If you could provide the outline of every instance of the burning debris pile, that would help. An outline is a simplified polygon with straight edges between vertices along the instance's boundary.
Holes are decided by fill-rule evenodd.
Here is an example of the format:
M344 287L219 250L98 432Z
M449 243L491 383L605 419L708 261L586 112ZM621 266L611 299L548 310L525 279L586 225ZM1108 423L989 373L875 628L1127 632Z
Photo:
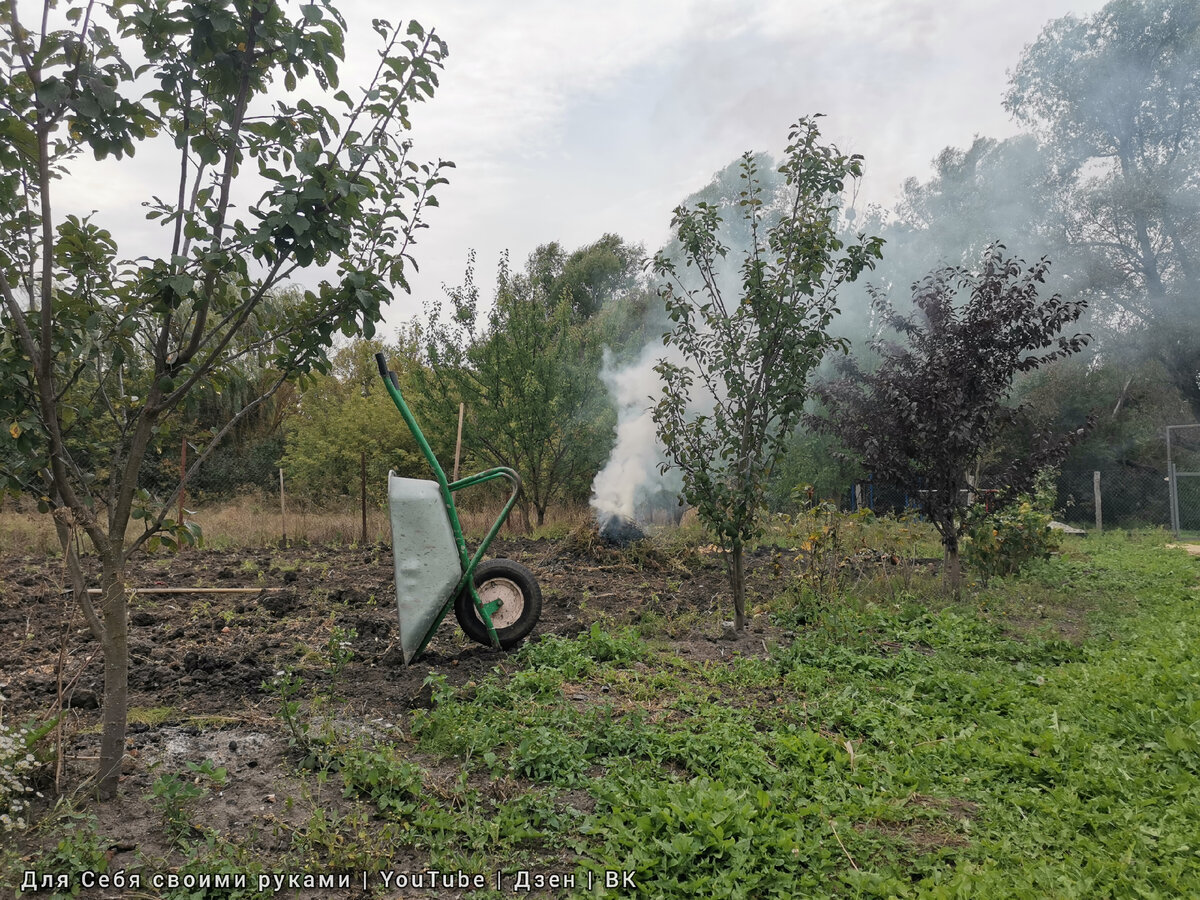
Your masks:
M604 543L617 548L623 548L631 544L645 539L646 535L636 522L632 518L616 513L599 516L597 524L599 537Z
M620 368L607 353L601 375L607 385L617 411L616 440L607 464L595 477L591 502L599 540L608 547L623 548L647 537L638 522L653 522L655 513L661 512L677 524L681 508L678 496L680 481L677 473L670 473L664 478L661 473L664 456L658 441L650 403L653 396L661 392L661 381L654 367L660 358L672 353L659 342L645 346L637 359Z

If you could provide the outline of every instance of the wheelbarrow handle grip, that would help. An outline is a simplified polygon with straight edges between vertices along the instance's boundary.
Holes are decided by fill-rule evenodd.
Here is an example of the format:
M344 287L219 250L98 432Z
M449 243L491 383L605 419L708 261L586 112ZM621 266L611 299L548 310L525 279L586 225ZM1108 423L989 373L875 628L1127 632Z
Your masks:
M391 382L399 390L399 385L397 376L395 372L389 371L387 364L385 353L379 352L374 355L382 378Z

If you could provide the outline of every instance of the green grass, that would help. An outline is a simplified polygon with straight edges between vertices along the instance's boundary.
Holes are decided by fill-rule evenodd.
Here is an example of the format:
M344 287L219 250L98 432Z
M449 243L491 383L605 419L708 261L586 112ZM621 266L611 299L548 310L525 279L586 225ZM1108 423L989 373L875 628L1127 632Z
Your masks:
M700 665L659 653L642 674L627 667L648 653L631 635L545 641L523 652L524 669L509 680L490 679L464 697L439 686L436 706L416 723L421 750L459 760L467 771L525 779L528 789L585 790L595 804L585 817L562 817L528 831L538 848L572 848L581 885L588 871L634 870L640 897L792 897L796 896L1063 897L1200 895L1200 680L1200 626L1194 609L1200 565L1178 551L1162 550L1160 536L1134 540L1112 534L977 595L966 605L932 611L905 598L894 606L847 603L835 634L820 621L768 661L740 659ZM1011 633L1004 616L1034 602L1049 610L1047 628L1064 607L1089 616L1096 635L1078 646L1050 636ZM502 845L488 848L482 870L514 865ZM585 705L569 698L577 689L593 700Z

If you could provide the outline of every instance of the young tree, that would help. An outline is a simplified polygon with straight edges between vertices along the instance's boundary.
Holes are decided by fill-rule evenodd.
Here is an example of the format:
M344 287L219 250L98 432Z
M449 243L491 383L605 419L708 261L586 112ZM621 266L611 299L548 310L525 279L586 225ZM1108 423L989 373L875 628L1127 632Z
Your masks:
M377 73L357 100L339 90L334 109L309 99L285 100L302 85L308 98L337 89L346 23L329 0L289 8L273 0L213 0L176 4L131 0L104 8L78 2L64 12L70 27L51 29L63 11L48 0L32 30L19 20L16 2L0 8L0 293L6 313L0 345L0 413L12 442L0 456L6 486L32 493L55 517L76 597L104 653L104 696L98 784L101 797L114 795L124 753L128 669L126 568L133 553L159 542L184 540L190 533L170 518L174 496L153 497L138 483L141 464L197 385L221 377L241 359L256 358L279 373L272 385L324 366L334 332L370 334L394 287L407 288L404 273L415 231L447 164L419 166L409 158L408 119L411 104L432 95L447 47L414 22L406 30L375 21L384 44ZM163 247L126 247L123 261L113 234L88 218L63 215L61 181L76 155L123 158L157 135L177 161L171 181L145 202L147 218L160 222ZM290 275L316 262L332 274L297 304L275 307L268 301ZM100 560L102 596L98 609L89 601L71 535L77 529L89 538ZM214 433L192 462L194 472L233 426L273 393L270 388ZM135 184L151 170L109 163L114 174ZM126 53L144 60L136 72L123 60Z
M735 628L742 631L745 623L744 546L761 532L760 517L768 476L808 396L807 379L829 349L845 349L845 342L831 335L836 289L880 258L882 240L861 234L848 246L837 236L839 202L848 180L861 177L861 159L820 143L816 119L805 117L790 130L786 158L778 170L786 185L788 202L777 217L767 218L758 159L748 152L742 157L739 205L748 242L735 297L725 285L720 268L729 250L717 236L721 223L717 207L704 202L676 209L672 223L688 267L694 267L701 286L693 289L675 262L663 251L654 257L653 272L667 280L661 293L673 325L663 342L677 352L677 360L662 359L656 367L663 381L663 394L652 413L671 465L682 470L685 497L722 543L734 602Z
M380 340L359 339L333 353L331 373L316 376L297 400L286 425L285 451L281 462L298 487L293 490L321 500L339 496L357 497L360 489L360 455L366 453L367 474L373 485L386 485L389 469L408 477L428 477L428 467L401 416L379 416L379 393L384 391L374 353L383 351L399 370L398 377L406 397L415 401L413 369L419 356L415 342L410 339L398 347L388 347Z
M524 274L511 275L505 259L501 261L495 301L481 327L471 256L463 286L448 291L453 309L453 326L441 322L440 309L433 309L426 335L428 370L416 372L423 400L433 423L457 423L458 403L465 402L469 424L463 443L490 464L510 467L521 473L523 484L519 508L527 526L531 509L540 526L550 505L584 489L603 460L612 423L604 388L599 379L600 350L584 323L575 322L568 292L556 297L548 294L538 266L547 258L547 244L532 253Z
M882 292L874 293L875 312L906 341L905 346L879 341L873 345L883 361L871 374L864 374L849 360L847 377L816 389L827 414L807 416L810 425L835 435L878 480L902 485L917 498L944 543L946 584L957 593L960 584L959 541L964 529L968 482L977 460L1015 411L1004 406L1015 376L1083 349L1088 336L1064 337L1062 329L1079 318L1085 304L1055 295L1045 299L1037 295L1050 263L1045 258L1027 269L1021 260L1006 257L1004 245L994 244L985 252L978 272L952 266L934 272L913 287L914 315L900 316ZM1043 442L1048 451L1062 443Z

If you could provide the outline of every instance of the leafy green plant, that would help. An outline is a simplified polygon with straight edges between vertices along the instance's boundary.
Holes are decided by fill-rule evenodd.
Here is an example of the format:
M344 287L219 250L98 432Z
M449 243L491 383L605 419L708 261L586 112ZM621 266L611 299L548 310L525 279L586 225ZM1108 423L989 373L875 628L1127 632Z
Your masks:
M606 662L622 665L645 658L647 651L645 644L632 629L626 629L619 632L612 632L601 627L599 623L593 623L587 632L577 639L582 652L597 662Z
M325 647L325 656L328 661L331 676L336 678L355 655L350 643L358 636L354 628L345 628L335 624Z
M512 752L510 762L512 771L535 780L561 785L570 785L580 780L587 764L585 743L569 734L564 734L562 730L545 725L536 725L523 729L519 742Z
M386 744L379 747L351 747L342 754L340 771L345 785L345 797L361 796L371 800L382 814L399 819L411 817L419 804L422 792L422 774L420 766L404 760L397 746Z
M779 818L769 791L727 784L705 776L683 781L671 778L657 784L642 783L603 789L600 794L601 814L584 825L582 830L600 837L602 869L620 860L621 868L633 871L639 895L665 897L790 897L810 895L798 875L806 870L814 880L819 870L832 868L832 856L822 860L801 854L790 823Z
M298 758L302 767L315 770L337 765L337 759L330 754L330 745L336 741L336 735L327 721L325 728L315 728L309 716L304 714L301 698L305 681L291 666L277 673L269 682L263 682L263 689L274 692L280 701L279 714L288 730L288 746ZM328 701L328 696L319 697L312 702Z
M152 785L151 792L153 801L163 818L164 825L173 842L181 845L186 837L198 835L199 831L191 824L192 808L197 800L207 792L209 784L221 788L227 780L227 770L206 759L202 763L186 762L190 777L169 773L159 776Z
M1055 497L1055 481L1058 474L1052 470L1043 470L1037 477L1031 494L1023 494L989 513L982 504L975 505L968 514L968 527L963 549L965 563L979 571L986 587L990 578L1015 574L1030 560L1047 557L1061 546L1059 533L1050 528L1051 512Z
M527 645L520 652L520 657L531 671L556 671L563 679L579 678L592 670L597 662L624 664L645 658L647 652L645 644L631 628L615 634L595 621L586 632L571 641L555 635L548 635L536 643Z
M196 782L173 773L169 773L158 777L152 785L152 795L155 803L163 817L164 823L173 840L178 841L192 830L189 808L193 802L203 795L204 789Z
M46 871L74 876L85 871L99 873L107 872L109 865L108 845L111 841L101 832L94 814L78 812L68 807L56 810L57 816L52 822L59 836L51 852L46 855L42 863ZM72 878L71 897L79 894L80 886L77 878ZM66 895L54 894L52 900Z
M299 749L307 751L309 743L309 726L300 716L301 703L297 698L303 688L304 680L290 667L277 673L271 681L263 684L264 689L273 690L280 699L280 715L288 729L290 735L289 744L293 749Z

